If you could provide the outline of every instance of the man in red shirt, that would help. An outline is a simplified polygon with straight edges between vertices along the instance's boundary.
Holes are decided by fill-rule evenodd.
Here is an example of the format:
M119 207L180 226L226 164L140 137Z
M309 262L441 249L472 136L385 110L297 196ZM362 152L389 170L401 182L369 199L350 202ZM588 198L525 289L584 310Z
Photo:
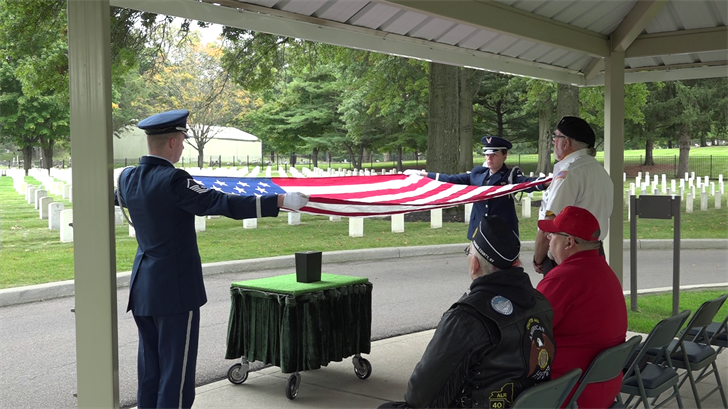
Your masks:
M586 371L593 359L603 350L625 342L627 326L627 312L621 284L603 256L599 255L600 233L599 222L587 209L568 205L552 220L540 220L537 225L541 231L547 232L549 247L558 264L536 287L551 304L554 310L553 333L558 350L552 366L552 379L558 378L570 370L578 367ZM589 384L578 398L578 406L582 408L608 408L621 389L622 375L607 382Z

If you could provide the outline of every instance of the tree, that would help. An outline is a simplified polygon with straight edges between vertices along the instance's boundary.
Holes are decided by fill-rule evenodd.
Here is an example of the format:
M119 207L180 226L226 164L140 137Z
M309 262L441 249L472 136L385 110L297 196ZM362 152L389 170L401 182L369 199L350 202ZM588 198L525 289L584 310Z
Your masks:
M222 50L214 45L201 45L196 35L187 36L182 31L175 33L169 33L175 40L179 47L170 49L160 56L164 61L163 69L153 72L148 82L152 86L149 104L157 112L182 107L190 109L189 126L191 137L186 142L198 152L198 166L202 167L204 163L204 146L219 133L221 127L228 126L234 122L241 122L243 117L255 108L256 103L247 92L229 81L228 75L220 65Z
M429 121L428 126L428 140L427 165L429 169L436 169L442 173L458 173L459 169L458 163L459 153L459 100L459 82L458 67L436 63L430 63Z

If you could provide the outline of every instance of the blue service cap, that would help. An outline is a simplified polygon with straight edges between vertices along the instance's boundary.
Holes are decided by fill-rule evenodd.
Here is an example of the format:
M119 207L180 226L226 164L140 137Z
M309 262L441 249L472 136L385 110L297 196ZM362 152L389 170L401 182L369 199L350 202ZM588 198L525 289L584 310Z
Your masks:
M491 154L504 149L509 151L512 147L512 144L507 140L503 138L496 136L485 136L480 140L483 144L483 154Z
M179 109L156 114L144 119L137 124L138 128L144 130L147 135L156 135L177 132L182 132L188 139L187 130L187 119L189 115L189 111L185 109Z

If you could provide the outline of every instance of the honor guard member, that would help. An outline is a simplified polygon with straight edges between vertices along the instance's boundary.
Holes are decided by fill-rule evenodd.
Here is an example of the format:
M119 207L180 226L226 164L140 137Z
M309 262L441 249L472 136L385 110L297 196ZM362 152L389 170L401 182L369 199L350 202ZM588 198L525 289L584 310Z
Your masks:
M246 196L229 195L200 185L186 171L173 167L181 157L187 135L188 110L174 110L150 116L137 124L147 135L148 155L142 157L138 166L124 169L117 178L116 204L127 208L136 233L138 248L133 264L127 310L132 312L139 333L137 407L142 408L189 408L193 405L195 390L195 377L201 307L207 301L195 231L195 216L223 215L236 219L277 216L281 207L297 211L307 203L308 197L297 192L282 195Z
M508 140L495 136L486 136L482 138L483 150L486 159L484 165L473 168L471 172L452 175L414 170L405 170L404 175L415 174L448 183L478 186L497 186L534 181L540 179L525 177L518 166L510 168L504 165L509 151L513 146ZM518 220L515 205L514 195L508 195L497 198L474 203L471 214L467 236L470 239L483 216L496 215L508 223L512 231L519 235ZM527 192L538 191L546 189L545 185L539 185L524 191Z
M596 160L595 135L590 125L583 119L571 116L565 116L559 122L553 135L554 156L557 161L553 170L553 181L544 193L539 212L539 220L553 220L566 206L577 206L588 210L597 218L601 231L599 240L605 240L609 226L609 221L613 208L614 185L604 167ZM536 236L533 264L536 272L545 274L555 266L555 260L549 249L549 242L544 231L539 230Z
M508 409L520 393L527 388L551 379L551 367L556 351L552 331L553 310L544 296L534 289L519 260L520 246L519 239L506 222L496 216L487 216L482 218L466 251L469 275L471 280L470 291L454 304L443 315L432 338L409 380L404 402L387 402L379 408L407 407L434 407L438 408L469 407Z

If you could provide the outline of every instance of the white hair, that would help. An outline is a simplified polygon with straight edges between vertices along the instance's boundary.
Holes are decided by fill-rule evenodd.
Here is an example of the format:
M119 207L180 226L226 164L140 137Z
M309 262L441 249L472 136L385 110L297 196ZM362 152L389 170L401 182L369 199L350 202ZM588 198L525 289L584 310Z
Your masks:
M473 252L474 256L478 259L481 275L479 276L483 276L491 274L497 270L497 267L496 267L485 259L481 254L474 250Z

